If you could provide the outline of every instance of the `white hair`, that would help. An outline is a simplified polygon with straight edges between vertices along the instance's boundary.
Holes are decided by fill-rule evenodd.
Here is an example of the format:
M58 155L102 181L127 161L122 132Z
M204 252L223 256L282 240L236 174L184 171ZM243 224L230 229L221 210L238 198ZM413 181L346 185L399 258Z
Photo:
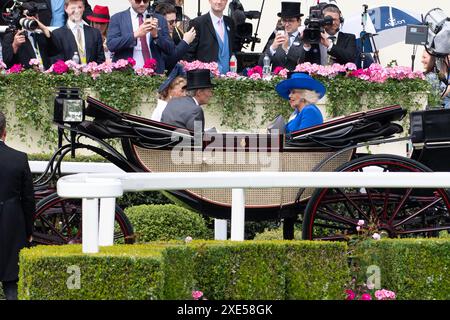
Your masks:
M318 93L314 91L305 89L296 89L301 96L301 97L305 102L307 104L316 104L320 99L320 97Z

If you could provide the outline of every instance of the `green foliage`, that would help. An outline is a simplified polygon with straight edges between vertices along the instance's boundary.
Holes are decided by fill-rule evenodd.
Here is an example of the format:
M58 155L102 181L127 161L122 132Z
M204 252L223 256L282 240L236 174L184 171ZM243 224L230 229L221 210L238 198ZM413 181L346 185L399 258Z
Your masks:
M169 204L170 205L143 205L127 208L125 212L133 226L138 242L145 242L161 240L184 239L189 236L195 239L208 239L210 236L210 231L207 229L205 221L200 215L178 206Z
M43 136L37 143L41 146L56 142L57 131L51 121L55 88L62 86L79 87L84 97L88 95L97 95L100 100L124 112L134 113L145 97L156 100L156 90L165 78L161 76L147 77L138 76L129 71L119 71L100 75L95 80L86 74L76 75L72 73L60 75L39 73L32 70L27 70L21 73L0 77L0 99L14 103L16 108L7 116L17 118L17 123L11 132L24 140L27 136L27 127L37 128ZM262 125L281 114L286 118L292 112L289 104L278 96L274 86L283 79L275 76L271 81L255 80L214 79L216 86L213 103L208 106L219 114L222 124L233 129L249 129L250 124L254 123L256 111L256 101L262 102ZM371 108L393 104L399 104L409 109L417 109L417 102L413 100L416 92L431 92L429 82L420 79L390 80L383 84L364 81L356 78L350 78L340 75L333 78L317 77L327 86L327 113L331 116L345 115L360 110L364 107ZM429 94L429 105L435 105L439 98ZM365 94L369 104L365 106L361 98Z
M450 299L450 278L449 274L450 258L450 243L449 239L403 239L401 240L391 239L376 241L366 241L359 245L355 259L358 260L362 272L366 271L368 266L376 266L380 268L381 276L381 287L394 291L400 300L427 300L429 299L446 300Z
M98 155L88 155L90 156L84 155L76 155L76 157L71 159L70 155L67 155L64 159L64 161L71 162L107 162L107 160L102 157ZM53 155L54 154L37 153L35 154L28 154L28 159L31 161L49 161Z
M72 245L70 246L41 246L30 249L25 249L20 252L19 298L26 300L75 300L134 299L141 300L160 299L162 274L161 273L161 254L163 246L118 245L113 247L103 247L99 254L82 254L80 245ZM80 278L79 288L77 288L75 278L77 269L79 270ZM75 285L71 287L67 284Z
M343 287L348 278L348 269L345 255L346 247L345 243L320 243L289 241L248 241L244 242L221 242L197 243L184 247L170 247L163 254L167 263L164 275L165 283L172 283L165 290L164 296L169 299L186 299L192 290L201 290L208 299L301 299L341 299L343 295Z
M207 299L282 299L295 297L340 298L342 294L335 294L334 287L342 289L343 283L340 274L346 272L345 254L346 244L275 241L257 242L253 241L239 242L193 241L187 245L179 242L161 243L154 243L143 245L119 245L112 247L102 247L99 254L82 254L80 245L60 246L41 246L22 250L20 254L20 269L19 298L28 300L49 299L140 299L191 299L191 290L202 290ZM68 284L74 284L74 266L79 268L81 279L79 288L68 289ZM337 272L327 259L334 261L342 260L343 270ZM292 278L306 281L307 286L291 286ZM330 292L322 294L326 283L332 278L334 282L328 285ZM306 271L302 268L306 265L304 260L311 260ZM296 269L302 275L288 275ZM295 289L307 291L293 293Z
M283 240L283 230L280 226L280 228L272 229L266 229L262 232L255 235L254 240ZM301 230L294 230L294 239L296 240L300 240L302 239L302 235Z

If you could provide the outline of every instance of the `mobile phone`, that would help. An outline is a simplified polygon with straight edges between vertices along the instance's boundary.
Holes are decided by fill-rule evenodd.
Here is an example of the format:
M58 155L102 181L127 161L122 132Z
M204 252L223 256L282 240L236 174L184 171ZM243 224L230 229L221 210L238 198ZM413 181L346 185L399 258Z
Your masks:
M145 20L147 20L151 18L153 18L153 14L149 13L147 13L145 17Z
M285 35L285 31L283 30L278 30L277 33L277 35L283 35L284 36Z

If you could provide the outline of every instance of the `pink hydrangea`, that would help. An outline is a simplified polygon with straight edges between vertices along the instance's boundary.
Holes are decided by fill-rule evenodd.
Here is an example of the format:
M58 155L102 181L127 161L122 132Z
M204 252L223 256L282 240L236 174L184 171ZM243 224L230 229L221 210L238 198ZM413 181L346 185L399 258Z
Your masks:
M194 300L198 300L203 297L203 292L201 291L192 291L192 296Z
M396 299L396 295L395 292L383 289L382 290L378 290L375 292L375 296L377 300L392 300Z
M24 70L22 65L20 64L14 64L11 68L7 70L7 74L11 74L18 73L22 72Z
M273 72L275 75L279 75L279 74L284 68L280 66L279 66L275 68Z
M142 67L144 68L136 68L135 70L135 74L139 76L151 76L155 74L155 73L154 69L150 68Z
M34 59L30 59L29 64L31 66L39 66L40 62L39 59L33 58Z
M157 61L154 59L146 59L143 68L150 69L156 70L154 69L156 69Z
M60 60L59 60L54 64L53 65L53 72L57 74L63 74L68 72L69 70L69 68L64 61Z
M227 72L224 76L224 78L227 78L236 79L240 77L239 74L238 74L234 72Z
M136 65L136 61L132 58L130 56L127 60L129 64L133 67Z
M258 80L262 79L262 76L258 73L254 73L248 77L253 80Z
M129 67L130 62L128 60L122 59L120 59L114 63L114 69L122 69L127 67L128 65Z
M183 66L186 71L201 69L206 69L210 70L212 74L216 77L220 77L220 73L218 65L216 62L207 63L197 60L190 62L186 62L188 61L181 60L180 62Z
M260 66L256 66L252 68L248 71L247 75L249 75L247 76L253 79L252 76L252 75L257 74L259 75L259 78L256 79L260 79L262 77L263 71L262 67Z

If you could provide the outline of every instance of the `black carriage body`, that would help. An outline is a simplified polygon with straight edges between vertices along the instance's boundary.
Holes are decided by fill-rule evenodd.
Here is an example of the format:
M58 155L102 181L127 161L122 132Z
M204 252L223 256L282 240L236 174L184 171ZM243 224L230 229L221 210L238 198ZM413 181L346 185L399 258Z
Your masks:
M85 121L78 126L77 130L82 134L98 140L121 138L124 158L112 156L109 160L128 172L200 172L223 171L233 172L254 171L275 171L282 172L305 171L332 171L353 158L356 148L351 148L360 142L389 137L402 131L402 127L393 122L402 119L406 112L399 106L392 106L370 111L357 113L328 121L321 125L295 132L288 136L273 133L269 134L243 133L207 133L199 134L133 115L122 113L92 98L88 98L87 116L93 117L94 121ZM246 220L267 220L295 216L299 213L299 206L304 206L312 193L313 189L284 188L246 189ZM195 189L168 192L182 202L195 210L216 218L230 218L231 208L231 190L223 189Z

